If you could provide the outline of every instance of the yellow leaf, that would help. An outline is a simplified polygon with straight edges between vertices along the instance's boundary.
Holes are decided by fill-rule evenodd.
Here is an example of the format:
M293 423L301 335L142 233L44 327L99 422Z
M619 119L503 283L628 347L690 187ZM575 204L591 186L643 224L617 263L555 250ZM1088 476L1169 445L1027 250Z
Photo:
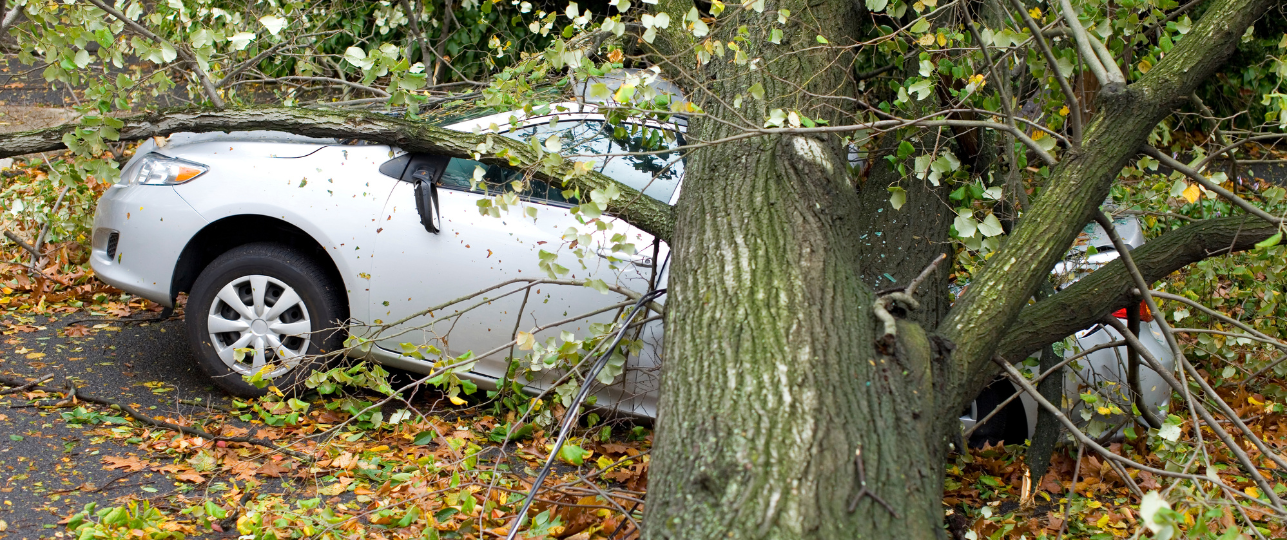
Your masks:
M1105 514L1096 522L1096 526L1100 528L1104 528L1108 523L1110 519L1109 514Z
M945 35L941 33L940 33L938 34L937 35L937 41L939 46L941 47L946 45L947 41Z
M1153 66L1151 62L1147 59L1143 59L1138 65L1138 67L1141 73L1146 73L1151 70Z
M466 401L456 396L449 396L449 401L453 404L458 406L463 405L467 402Z
M253 529L251 529L253 517L248 513L244 513L237 519L236 526L237 530L244 535L252 534L251 533Z
M1259 490L1255 486L1250 486L1246 488L1245 487L1244 491L1247 495L1253 498L1259 498L1260 494Z
M1029 15L1035 19L1040 19L1042 16L1041 8L1035 7L1029 10Z
M8 287L3 287L0 291L7 295L12 293L13 291L14 290Z
M1257 400L1253 397L1248 397L1248 401L1250 404L1258 406L1263 405L1263 403Z
M1059 110L1059 114L1062 116L1067 116L1070 112L1069 108L1065 105Z
M933 34L924 34L918 39L918 43L922 46L930 46L934 44L935 38Z
M268 389L279 397L284 397L284 393L279 389L275 386L269 386Z
M516 333L515 341L520 350L531 350L535 344L535 340L533 334L526 332L520 331Z
M381 452L386 451L390 448L386 445L379 445L368 450L371 452Z
M1098 406L1097 412L1102 415L1107 415L1111 413L1112 412L1110 408L1104 406L1100 406L1099 408Z
M1191 203L1194 203L1201 196L1201 191L1196 184L1189 184L1189 186L1184 190L1182 194L1185 199Z

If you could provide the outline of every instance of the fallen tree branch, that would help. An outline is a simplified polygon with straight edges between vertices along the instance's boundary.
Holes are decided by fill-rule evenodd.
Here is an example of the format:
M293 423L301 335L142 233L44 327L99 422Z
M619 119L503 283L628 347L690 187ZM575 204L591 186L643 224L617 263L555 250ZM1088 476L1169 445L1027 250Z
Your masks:
M39 257L39 253L35 247L29 244L10 231L6 230L4 232L4 236L16 244L36 257Z
M0 395L3 395L13 393L19 393L35 387L53 378L54 374L47 374L38 379L19 386L15 386L11 388L0 390Z
M1120 258L1104 266L1048 299L1024 308L1001 342L997 352L1005 358L1022 359L1046 345L1092 325L1108 314L1139 300L1133 280ZM1232 216L1204 220L1169 232L1131 251L1132 258L1146 281L1155 281L1187 265L1221 253L1231 253L1246 250L1277 232L1278 226L1247 216Z
M608 206L608 212L665 241L669 241L673 230L673 212L668 204L642 195L636 190L596 171L572 176L575 162L567 160L548 171L532 165L541 163L542 156L525 142L497 135L483 135L460 132L374 113L348 110L266 107L226 110L202 109L177 109L125 117L117 140L130 141L182 132L227 132L265 130L283 131L306 136L325 138L357 139L395 146L407 151L478 160L484 164L511 167L511 158L528 167L536 178L565 189L579 188L586 199L592 190L615 186L622 195ZM0 158L65 149L63 137L81 128L76 124L65 124L53 128L0 135Z
M70 401L73 396L78 400L114 408L123 412L135 420L171 431L175 431L181 434L201 437L208 440L251 444L265 448L311 462L314 458L307 454L280 446L271 441L249 437L230 437L211 434L198 428L193 428L154 419L135 410L130 406L110 399L77 393L75 385L70 385L70 390L62 390L43 388L38 383L31 387L49 391L64 392L67 397L64 401ZM32 384L33 382L0 375L0 384L8 386L19 387Z

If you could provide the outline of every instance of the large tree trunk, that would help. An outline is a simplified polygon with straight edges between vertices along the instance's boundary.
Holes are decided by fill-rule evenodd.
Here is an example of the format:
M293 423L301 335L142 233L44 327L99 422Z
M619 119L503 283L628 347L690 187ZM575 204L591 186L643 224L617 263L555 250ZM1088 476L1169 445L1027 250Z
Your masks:
M935 538L942 529L941 501L945 422L932 422L931 342L916 324L900 323L897 346L884 355L878 350L873 291L864 281L858 244L863 234L860 199L847 178L845 150L836 137L787 135L749 139L695 151L687 160L684 190L677 206L659 422L644 533L653 538L852 538L864 532L874 538ZM835 49L777 56L800 45L766 43L775 17L739 10L732 20L721 19L713 37L728 40L743 23L749 27L748 55L765 57L765 66L755 71L718 58L701 70L709 82L688 91L706 112L724 117L760 119L777 107L840 122L834 101L807 97L853 92L846 61L835 62ZM856 19L848 2L805 3L787 1L769 7L793 12L791 40L813 40L814 29L825 28L833 44L855 36ZM689 125L690 140L712 140L738 133L737 128L697 117ZM758 83L765 89L765 100L746 98L741 109L728 108L729 98ZM868 492L850 513L850 501L860 490L855 454L861 446ZM676 1L671 14L688 11Z
M661 411L645 532L655 538L840 538L867 531L874 537L932 538L941 527L942 422L928 422L934 408L928 341L917 325L901 323L898 355L881 355L875 348L874 296L859 278L854 246L857 228L843 217L857 200L841 176L801 148L825 147L817 140L782 136L711 149L690 161L674 239ZM854 455L861 444L868 489L894 507L897 518L870 496L859 500L855 513L848 512L849 499L859 491Z

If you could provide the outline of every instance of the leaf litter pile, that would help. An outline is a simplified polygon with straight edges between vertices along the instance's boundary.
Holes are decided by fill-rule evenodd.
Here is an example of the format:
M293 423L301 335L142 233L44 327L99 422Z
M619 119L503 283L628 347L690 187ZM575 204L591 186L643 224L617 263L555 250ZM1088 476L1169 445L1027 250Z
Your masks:
M77 401L68 394L36 386L20 397L41 406L58 407L62 421L83 427L86 439L121 443L122 453L101 456L102 467L120 472L122 480L140 472L165 473L179 488L162 499L134 493L108 507L88 506L60 522L76 537L180 538L187 535L229 532L260 538L472 538L504 536L551 447L552 433L518 424L513 412L501 418L476 409L452 408L434 416L410 412L435 406L428 402L382 414L380 406L358 394L302 400L274 395L250 401L234 400L232 409L196 408L191 415L151 417L128 405L102 406ZM651 436L644 429L614 429L596 426L591 437L573 439L558 456L558 464L537 495L523 538L626 538L635 536L646 484ZM332 369L332 373L367 371L366 365ZM92 491L104 486L80 485L73 490Z

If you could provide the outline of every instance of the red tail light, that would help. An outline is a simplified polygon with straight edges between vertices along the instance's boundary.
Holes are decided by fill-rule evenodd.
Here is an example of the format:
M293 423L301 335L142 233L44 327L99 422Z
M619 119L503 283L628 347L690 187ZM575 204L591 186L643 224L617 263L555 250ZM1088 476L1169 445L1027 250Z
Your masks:
M1141 300L1140 307L1140 320L1146 322L1152 322L1153 317L1145 302ZM1128 318L1127 311L1124 307L1112 313L1114 317L1124 320Z

